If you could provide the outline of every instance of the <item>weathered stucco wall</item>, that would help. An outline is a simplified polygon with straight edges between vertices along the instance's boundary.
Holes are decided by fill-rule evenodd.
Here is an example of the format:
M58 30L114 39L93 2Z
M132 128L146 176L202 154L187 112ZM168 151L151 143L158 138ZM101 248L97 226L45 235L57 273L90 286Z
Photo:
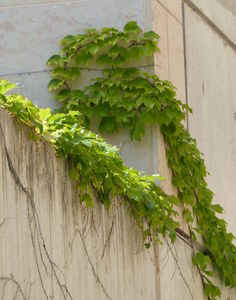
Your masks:
M123 201L116 199L109 213L101 206L95 203L95 208L87 210L82 208L79 204L79 197L69 179L66 165L64 161L58 161L48 145L41 143L37 146L34 142L28 140L28 132L24 129L19 135L19 128L13 124L12 116L0 109L0 191L0 295L1 299L87 299L158 299L158 286L157 259L153 251L144 249L141 233L132 219L129 210L124 205Z
M1 225L0 232L0 254L2 258L0 270L0 297L6 299L68 299L159 299L158 250L144 251L141 233L130 216L130 212L117 200L108 214L103 207L97 205L93 210L83 210L79 205L79 198L70 182L65 162L58 162L48 147L42 144L37 148L34 143L28 141L25 132L20 136L7 113L0 111L0 121L6 141L5 150L3 135L1 135L0 188ZM19 91L39 105L56 107L56 103L50 101L51 96L47 91L47 84L50 79L49 71L44 66L50 55L59 51L57 42L67 34L74 34L90 27L100 28L110 26L121 28L130 20L136 20L144 29L149 29L151 25L149 1L138 0L126 1L28 1L20 0L18 1L0 1L0 76L19 83ZM122 154L126 162L148 172L155 172L157 168L156 137L151 128L142 143L130 143L127 132L117 136L107 136L111 142L120 146ZM15 178L11 172L6 154L6 148L16 172ZM88 70L86 78L97 75ZM23 186L18 181L18 175Z

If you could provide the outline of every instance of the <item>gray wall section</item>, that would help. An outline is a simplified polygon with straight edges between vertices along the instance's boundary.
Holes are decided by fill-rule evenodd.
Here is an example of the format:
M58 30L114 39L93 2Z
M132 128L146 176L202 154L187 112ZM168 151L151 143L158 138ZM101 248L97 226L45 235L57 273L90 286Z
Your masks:
M131 20L136 20L143 27L144 23L143 0L137 0L127 1L122 0L118 1L110 0L104 1L102 0L90 1L67 1L61 2L43 1L46 3L41 3L42 1L16 1L17 7L13 5L14 1L11 1L11 7L0 6L0 36L1 40L0 55L0 76L5 76L9 74L8 79L17 80L20 84L20 90L24 92L27 96L36 100L42 106L53 105L49 100L50 97L47 91L47 84L45 84L50 78L46 70L46 61L53 53L58 53L59 49L57 43L66 35L81 32L85 29L93 27L99 28L107 26L114 26L121 29L125 23ZM36 84L30 85L34 81L38 82L39 88ZM32 73L32 79L29 77Z
M37 5L25 5L7 8L2 7L0 11L1 29L0 33L2 42L1 49L1 74L11 73L43 71L45 68L45 64L50 55L58 51L57 42L67 34L75 34L84 30L84 29L93 27L100 28L107 26L115 26L122 29L125 23L130 20L136 20L143 28L143 0L125 2L124 0L117 1L111 0L104 1L100 0L94 1L89 1L72 1L44 3Z
M59 52L58 43L65 35L78 33L83 31L84 29L93 27L98 28L113 26L120 29L130 20L136 20L140 26L146 30L151 29L151 8L149 0L105 0L51 1L29 1L0 1L0 37L1 41L0 52L0 76L18 84L17 92L20 92L40 107L49 107L53 108L58 107L58 102L52 101L52 97L47 90L47 85L50 80L50 74L45 65L48 58L53 54ZM127 164L149 173L153 173L157 172L156 134L154 129L149 128L145 137L141 143L134 143L130 142L129 133L125 132L121 134L109 135L105 135L108 141L115 144L121 148L121 154ZM98 72L84 71L81 85L85 84L87 80L100 74Z

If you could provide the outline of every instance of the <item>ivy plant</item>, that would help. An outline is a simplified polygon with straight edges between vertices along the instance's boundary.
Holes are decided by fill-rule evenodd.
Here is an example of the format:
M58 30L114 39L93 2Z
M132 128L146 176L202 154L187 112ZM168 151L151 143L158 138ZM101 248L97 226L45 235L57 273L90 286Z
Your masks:
M207 187L206 178L207 172L202 155L196 146L196 142L184 128L183 123L187 111L191 112L190 108L177 99L174 86L168 81L160 80L157 75L145 72L141 65L158 50L158 35L151 31L143 33L137 22L128 22L122 32L114 28L90 29L82 34L66 36L60 43L62 53L53 55L47 63L51 68L52 79L49 83L48 88L62 104L60 109L51 113L50 109L40 109L21 95L3 95L14 86L3 79L0 84L0 105L29 127L35 139L46 139L54 148L58 157L64 157L69 161L71 177L76 182L81 193L80 201L92 207L94 198L108 206L117 194L130 206L134 216L143 229L146 240L146 247L150 247L150 240L160 241L160 235L165 237L167 233L173 243L180 223L176 222L176 207L181 206L193 242L197 240L197 235L201 234L206 250L202 252L193 251L193 263L199 270L208 299L217 299L220 295L220 289L211 282L215 269L228 287L236 287L236 248L234 244L235 236L227 231L227 224L219 215L224 211L220 205L212 203L214 193ZM102 132L114 132L125 128L129 130L131 139L140 141L145 133L145 127L152 125L159 125L164 138L168 163L173 175L172 182L178 191L178 197L166 194L156 183L156 179L162 179L157 175L148 176L124 165L116 147L108 144L98 135L88 130L92 119L97 119L99 123L98 130ZM100 70L100 75L92 80L82 89L74 89L83 74L84 69ZM208 270L212 265L214 272Z

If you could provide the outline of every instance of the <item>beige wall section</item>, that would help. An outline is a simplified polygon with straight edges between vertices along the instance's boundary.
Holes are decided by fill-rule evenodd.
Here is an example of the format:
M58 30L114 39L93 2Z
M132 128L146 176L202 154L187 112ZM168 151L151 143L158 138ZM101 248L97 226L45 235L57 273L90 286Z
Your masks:
M159 44L160 50L160 54L155 55L155 71L162 80L169 80L177 87L177 97L185 103L185 81L184 58L183 28L182 21L182 4L180 0L169 1L165 0L152 0L152 10L153 28L160 36L160 40ZM199 275L197 269L192 267L192 249L180 239L177 237L176 243L173 246L170 241L165 240L162 246L159 247L160 257L160 288L162 300L182 300L193 299L198 300L205 299L203 292L201 280ZM177 193L171 182L171 172L167 166L164 142L162 136L158 130L158 165L159 173L163 175L167 180L161 185L168 194ZM187 229L181 217L180 220L183 229L187 232Z
M0 298L5 300L18 299L36 300L47 299L101 300L108 299L118 300L122 299L126 300L135 299L139 300L158 299L159 288L158 284L156 258L152 250L144 249L141 232L131 217L130 212L118 198L108 213L102 206L95 204L95 208L88 210L82 209L79 203L79 197L75 192L75 188L69 179L66 165L64 161L58 161L50 147L41 142L37 147L34 142L28 140L27 130L23 130L20 135L9 114L0 109L0 202L0 271ZM14 177L9 167L7 152L14 168ZM6 142L6 149L4 143L4 137ZM21 183L25 189L23 192Z
M211 174L208 178L209 185L215 193L215 201L220 202L225 209L225 216L231 231L236 234L235 202L236 188L235 184L236 180L236 80L236 52L207 24L187 6L185 6L186 32L186 50L188 98L189 105L193 108L193 115L189 115L189 130L197 140L198 145L200 149L204 154L206 165ZM222 6L221 9L221 15L223 20L228 14L228 10ZM234 16L234 21L228 20L229 23L234 24L234 32L236 32L236 16Z
M159 34L160 38L159 44L160 52L154 55L154 59L155 71L162 80L169 80L177 87L177 97L184 101L185 101L185 82L184 59L184 50L182 24L182 15L181 0L173 0L174 5L171 7L170 1L166 1L152 0L152 10L153 30ZM166 192L171 193L175 190L171 184L171 172L167 166L164 145L160 131L158 134L158 166L159 172L169 181L164 184Z
M186 1L186 3L191 2L199 8L203 13L205 15L216 25L220 28L221 31L225 34L235 43L236 43L236 7L235 0L193 0L189 1L189 0L184 0L184 2Z
M215 0L200 1L194 0L193 2L200 8L203 14L212 21L220 29L215 31L215 27L210 26L206 21L205 17L198 14L186 4L185 7L185 22L187 78L188 103L193 109L193 115L190 115L188 120L190 133L196 138L198 147L204 154L205 162L210 175L207 179L210 188L214 191L215 195L214 201L221 204L225 210L224 218L228 223L228 229L236 235L236 135L236 53L232 45L236 43L236 18L231 6L231 1ZM236 299L236 289L230 290L223 288L223 294L221 299ZM219 30L224 33L232 43L228 43L219 32Z
M229 229L236 234L235 209L236 153L236 92L235 77L236 63L235 52L232 48L236 41L235 35L236 31L236 18L229 1L216 0L197 0L191 1L187 0L183 2L194 4L212 23L213 21L218 28L221 36L232 39L232 43L228 46L206 22L206 18L203 19L192 10L189 5L185 5L185 24L186 45L188 101L194 112L189 118L189 130L196 138L201 151L205 154L207 168L212 173L208 179L209 185L216 194L216 201L221 203L225 210L225 217L229 225ZM184 47L183 35L182 0L153 0L153 28L160 36L160 47L161 53L155 56L155 72L163 79L168 79L177 87L177 96L184 102L186 98L185 93ZM177 240L172 254L168 246L160 247L160 265L161 299L204 299L201 283L196 271L191 266L191 249ZM167 166L163 141L159 133L158 140L158 162L159 172L167 178L163 186L168 193L176 192L171 183L171 173ZM236 299L236 291L224 288L222 283L218 282L223 292L221 299ZM165 262L165 253L172 259ZM173 257L173 252L178 258L178 265ZM188 287L190 287L192 296L189 292ZM177 265L177 271L173 271Z

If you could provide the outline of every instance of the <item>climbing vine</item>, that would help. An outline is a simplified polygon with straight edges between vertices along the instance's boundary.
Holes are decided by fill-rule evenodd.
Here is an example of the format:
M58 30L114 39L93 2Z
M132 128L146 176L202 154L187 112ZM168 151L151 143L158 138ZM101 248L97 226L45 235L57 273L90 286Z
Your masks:
M156 75L145 72L143 68L147 58L152 56L158 49L158 35L151 31L143 33L140 27L134 22L128 22L122 32L114 28L91 29L82 34L66 36L60 43L61 53L52 56L47 63L51 68L52 79L47 88L55 93L55 98L62 103L61 109L51 113L50 109L40 109L21 95L4 94L15 86L3 79L0 83L0 106L8 110L16 119L30 127L31 137L37 140L44 139L52 145L58 157L64 157L69 161L71 178L77 183L80 193L80 201L85 202L87 206L93 206L93 198L97 199L108 207L115 195L119 195L130 207L134 216L143 229L146 248L150 247L151 240L158 241L167 235L173 243L179 230L179 224L176 220L177 212L175 207L180 206L189 228L190 238L193 248L193 264L198 268L208 299L216 299L220 294L220 290L212 282L213 272L209 270L210 265L216 270L227 286L236 287L236 248L233 243L235 237L227 231L226 222L217 215L224 211L219 204L212 204L213 194L207 187L206 180L207 171L201 154L197 148L196 142L184 128L183 123L187 111L192 111L187 105L176 99L175 87L168 81L160 80ZM100 132L114 132L125 128L129 130L131 139L140 141L145 133L145 127L152 125L159 125L165 141L168 165L172 171L172 182L178 191L178 197L167 195L156 182L162 179L159 175L148 176L124 165L117 148L107 143L98 135L88 130L93 119L98 119L98 128ZM80 89L71 88L78 85L84 69L100 70L99 77L92 79L88 85ZM197 253L194 246L198 235L202 236L206 250Z

